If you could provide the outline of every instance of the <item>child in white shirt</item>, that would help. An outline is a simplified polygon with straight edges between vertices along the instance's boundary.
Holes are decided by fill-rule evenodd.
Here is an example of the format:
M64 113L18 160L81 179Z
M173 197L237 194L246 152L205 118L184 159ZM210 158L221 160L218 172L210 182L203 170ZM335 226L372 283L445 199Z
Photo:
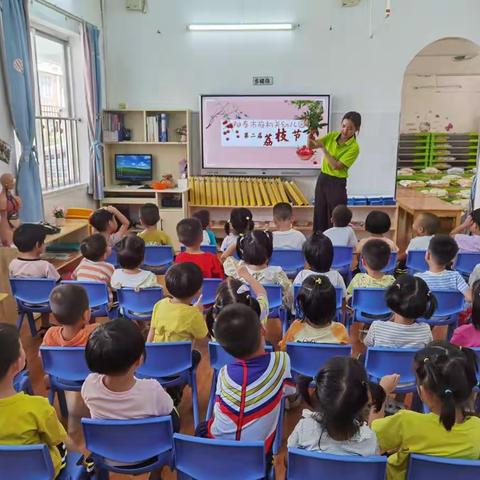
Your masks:
M329 237L334 246L346 246L355 248L358 242L357 238L352 227L350 225L352 218L352 211L345 205L337 205L332 212L332 221L333 227L325 231L324 234Z
M276 228L276 229L273 233L273 249L301 249L306 240L305 235L301 232L293 228L293 210L290 204L283 202L279 202L273 208L273 218Z

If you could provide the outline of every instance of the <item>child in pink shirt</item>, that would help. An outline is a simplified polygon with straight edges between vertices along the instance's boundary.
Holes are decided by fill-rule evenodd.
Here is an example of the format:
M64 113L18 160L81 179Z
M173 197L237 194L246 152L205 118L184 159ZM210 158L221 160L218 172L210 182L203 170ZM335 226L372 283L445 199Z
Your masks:
M465 347L480 347L480 280L478 280L473 283L472 292L473 301L472 308L471 323L462 325L455 329L450 342L458 346Z
M480 253L480 208L473 211L468 215L463 223L454 229L451 233L458 245L460 252L465 252ZM460 233L465 231L469 233Z

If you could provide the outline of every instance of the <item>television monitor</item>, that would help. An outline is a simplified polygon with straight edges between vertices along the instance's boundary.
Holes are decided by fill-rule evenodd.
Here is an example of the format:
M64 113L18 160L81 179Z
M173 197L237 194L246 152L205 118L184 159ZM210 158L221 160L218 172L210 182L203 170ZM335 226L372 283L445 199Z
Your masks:
M330 114L330 95L202 95L200 99L201 144L202 148L202 173L214 175L224 174L241 175L308 175L319 169L322 161L322 153L317 149L311 158L298 150L307 144L308 136L305 123L301 118L310 106L321 106L323 110L322 128L318 132L319 137L329 132ZM305 101L299 108L298 101Z
M117 181L121 181L129 183L133 183L152 180L152 154L115 154L115 178Z

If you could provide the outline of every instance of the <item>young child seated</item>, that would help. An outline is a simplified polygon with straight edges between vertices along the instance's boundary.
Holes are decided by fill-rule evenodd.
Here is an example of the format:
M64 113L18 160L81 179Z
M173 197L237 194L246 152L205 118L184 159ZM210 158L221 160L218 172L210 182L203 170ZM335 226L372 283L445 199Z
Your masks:
M175 263L189 262L198 265L202 272L204 278L224 278L224 274L222 266L218 258L215 254L204 252L199 248L203 240L203 233L202 226L199 220L195 218L187 218L182 220L178 223L176 229L179 242L186 246L186 251L180 253L176 255Z
M286 342L335 343L349 343L349 338L348 333L344 325L336 321L336 294L335 289L328 277L321 275L310 275L303 282L297 297L297 317L299 312L303 315L303 319L294 321L279 344L280 350L286 350Z
M202 272L196 264L187 262L173 265L167 271L165 277L165 284L170 296L162 299L154 307L150 329L147 338L147 342L166 342L189 341L205 338L208 332L203 315L203 308L201 302L201 291L203 280ZM198 296L197 302L192 306L191 301Z
M421 278L408 275L401 275L388 289L386 293L387 306L395 313L391 321L377 320L372 323L364 340L365 346L379 346L397 348L422 348L433 340L430 326L426 323L417 323L416 319L423 318L429 319L434 313L436 306L436 299L431 293L427 285Z
M158 206L152 203L146 203L140 207L140 221L144 230L137 235L143 239L146 245L172 245L172 242L169 236L163 231L157 228L160 218Z
M480 281L478 280L473 283L472 290L472 299L473 297L471 319L470 323L462 325L456 328L451 339L451 343L463 347L480 347Z
M210 228L210 213L207 209L203 209L193 213L192 217L198 219L202 225L203 233L202 245L212 245L216 246L217 244L216 238L214 232Z
M426 261L429 266L429 271L414 274L423 279L431 290L457 290L464 294L466 301L471 302L472 298L471 291L467 284L460 273L454 270L447 270L446 267L450 265L453 261L458 252L458 246L454 239L448 235L444 234L437 234L431 239L426 256Z
M331 266L333 261L334 249L330 238L320 232L314 232L311 237L307 240L303 246L303 252L308 268L299 272L293 281L294 285L302 284L308 276L321 274L328 277L334 288L341 288L343 292L343 296L346 297L346 288L344 280L340 273L336 270L331 270Z
M332 212L332 220L333 227L326 230L324 233L332 242L333 246L345 246L356 248L358 241L353 229L350 225L352 218L352 211L345 205L337 205Z
M111 285L113 289L119 289L124 287L129 288L133 288L137 290L155 287L158 287L157 277L153 272L139 268L143 263L145 252L145 243L143 239L133 234L129 234L119 243L118 260L121 268L115 270L111 278Z
M431 413L425 414L404 409L389 417L373 420L371 427L376 434L381 452L388 452L387 479L400 480L406 478L410 452L442 457L478 460L480 456L480 418L468 413L468 404L472 401L473 389L477 385L475 353L467 348L460 348L443 341L435 341L416 353L414 361L418 392L423 403L427 406Z
M129 220L116 208L112 206L108 206L97 210L92 214L89 220L91 226L99 233L105 237L109 246L112 247L122 240L127 233L130 225ZM120 223L120 229L118 224L118 223Z
M372 239L381 239L388 244L392 252L396 252L399 250L397 245L391 239L386 236L386 233L390 230L391 224L390 217L385 212L373 210L367 216L365 222L365 231L371 235L359 241L356 248L357 254L361 252L366 242Z
M273 248L272 237L272 233L268 231L254 230L243 237L239 237L237 244L237 253L242 260L238 260L231 256L227 258L223 266L226 275L245 281L237 272L239 266L246 265L248 271L255 279L264 284L276 284L281 285L283 294L283 304L289 308L291 307L293 299L293 290L292 285L286 274L280 266L269 266L268 263L271 257Z
M277 229L273 233L273 249L301 249L306 239L303 233L293 228L293 222L294 222L292 206L288 203L284 202L279 202L273 208L273 220Z
M238 237L246 235L250 231L254 229L254 225L252 213L248 208L234 208L231 212L229 221L226 222L224 227L226 236L222 242L220 249L222 252L226 252L230 246L230 251L226 254L225 258L230 255L232 255L235 250Z
M21 224L14 232L13 237L13 241L20 253L17 258L12 260L9 265L9 276L12 278L49 278L57 281L61 278L54 266L49 262L40 258L45 249L45 244L46 232L43 226L38 224ZM38 332L42 337L49 328L49 313L41 313L41 327Z
M410 241L406 251L415 250L421 250L425 251L428 249L429 243L433 235L437 234L440 226L440 221L438 217L432 213L424 212L419 215L413 222L412 229L415 235Z
M77 280L92 281L101 282L110 285L110 281L114 271L114 266L104 260L110 255L111 250L104 236L98 233L90 236L83 240L80 245L80 251L84 257L78 266L73 272L72 277Z
M223 367L219 372L213 416L208 425L208 437L226 440L265 441L266 450L270 451L275 434L281 406L282 395L291 395L295 393L295 387L291 377L289 356L284 352L265 353L264 330L257 314L247 305L236 303L224 308L217 317L214 326L214 336L226 352L235 357L236 361ZM231 392L235 392L243 401L232 401ZM267 394L261 395L258 391L259 384Z
M209 333L213 339L213 326L216 318L225 306L232 304L239 303L247 305L255 311L263 324L267 323L269 311L269 304L266 290L249 272L244 264L237 269L237 274L248 283L243 283L236 278L228 277L218 287L214 304L208 309L206 316L206 321Z
M25 368L26 356L20 341L18 331L15 325L0 323L0 445L21 445L46 444L50 453L56 479L61 470L66 452L64 442L68 441L66 431L58 419L54 408L45 397L35 396L16 392L13 386L13 378ZM9 474L2 469L2 478L9 478Z
M472 211L461 225L455 228L451 233L458 245L460 252L471 252L476 253L480 252L480 208ZM460 232L466 231L470 232L466 234Z
M382 416L386 396L394 391L399 379L398 375L389 375L382 378L379 385L369 382L364 366L357 359L341 356L332 358L325 363L315 377L315 388L312 396L309 391L310 377L302 380L299 387L302 396L312 410L304 409L301 418L288 438L288 448L297 448L331 454L371 456L380 454L376 435L369 426L370 421L378 415Z
M372 239L365 243L361 252L361 260L367 272L365 273L359 273L354 276L347 289L348 296L352 294L354 288L385 288L394 283L395 279L392 275L384 274L381 270L387 266L390 257L391 251L387 243L379 239Z

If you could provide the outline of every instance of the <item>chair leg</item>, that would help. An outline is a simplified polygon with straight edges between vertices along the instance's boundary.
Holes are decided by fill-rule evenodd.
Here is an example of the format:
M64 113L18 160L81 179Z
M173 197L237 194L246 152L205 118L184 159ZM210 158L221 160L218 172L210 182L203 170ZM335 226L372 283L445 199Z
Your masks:
M60 410L62 417L67 418L68 416L68 410L66 400L65 392L62 390L58 390L57 395L58 393L58 398L59 402Z
M282 398L280 405L280 412L275 436L272 447L272 451L273 455L277 455L281 447L282 436L285 407L285 398Z
M27 316L31 333L32 337L34 337L37 335L37 331L35 323L35 320L32 312L27 312Z
M191 372L190 377L190 384L192 391L192 402L193 412L194 428L197 428L199 421L199 417L198 396L198 392L196 378L196 369L195 369Z
M24 312L19 312L19 313L16 324L18 330L20 331L23 324L24 317L26 313Z
M50 389L48 393L48 400L50 404L51 405L53 406L54 404L56 389L51 385L50 384Z
M215 371L214 370L212 377L212 381L211 386L208 403L207 406L207 410L205 418L205 421L208 421L211 417L213 412L213 408L215 399L215 395L217 379L217 375Z
M286 336L285 335L288 328L288 315L287 310L282 307L279 310L279 314L282 326L282 336Z

